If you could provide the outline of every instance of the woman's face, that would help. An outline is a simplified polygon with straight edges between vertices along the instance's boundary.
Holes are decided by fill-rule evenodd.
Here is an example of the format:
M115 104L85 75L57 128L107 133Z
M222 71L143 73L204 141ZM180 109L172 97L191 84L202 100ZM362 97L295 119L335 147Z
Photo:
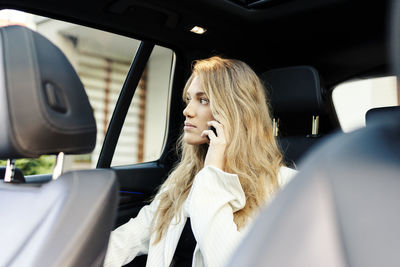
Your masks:
M210 108L209 101L201 87L198 77L194 77L187 91L186 99L187 105L182 114L186 117L184 128L184 141L189 144L193 145L197 145L201 144L208 143L208 139L205 137L201 137L202 132L208 129L207 122L214 119Z

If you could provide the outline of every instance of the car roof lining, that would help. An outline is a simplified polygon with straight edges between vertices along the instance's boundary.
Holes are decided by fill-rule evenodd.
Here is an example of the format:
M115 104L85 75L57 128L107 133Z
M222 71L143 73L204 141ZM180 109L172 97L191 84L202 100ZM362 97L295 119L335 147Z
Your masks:
M353 1L339 0L320 1L316 0L294 0L260 9L247 9L237 4L223 0L203 0L192 2L151 0L145 1L130 0L106 1L70 1L62 0L55 2L40 0L33 1L15 0L0 0L0 5L9 8L15 8L104 30L144 40L149 40L183 54L189 59L219 54L244 60L250 64L256 71L261 72L273 68L305 64L314 66L319 70L329 88L345 77L350 77L363 70L386 64L387 60L386 35L385 31L387 7L381 3L363 3L362 7ZM210 30L202 36L188 32L189 25L201 25ZM369 50L367 58L363 53L362 64L354 65L361 57L353 52L361 49ZM114 12L119 5L119 14ZM260 57L266 59L260 61Z

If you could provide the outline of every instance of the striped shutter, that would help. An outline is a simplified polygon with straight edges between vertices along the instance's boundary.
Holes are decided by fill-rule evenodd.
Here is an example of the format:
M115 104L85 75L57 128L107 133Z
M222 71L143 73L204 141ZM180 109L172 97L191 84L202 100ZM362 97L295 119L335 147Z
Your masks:
M92 167L96 164L113 111L130 66L130 62L112 59L85 52L80 52L77 69L87 93L94 112L97 125L97 139L95 149L91 156ZM145 96L145 83L142 79L136 91L125 121L116 149L113 160L112 165L131 164L140 161L140 147L143 151L143 145L139 146L143 142L143 138L144 118L145 108L143 100ZM139 139L140 133L142 138Z

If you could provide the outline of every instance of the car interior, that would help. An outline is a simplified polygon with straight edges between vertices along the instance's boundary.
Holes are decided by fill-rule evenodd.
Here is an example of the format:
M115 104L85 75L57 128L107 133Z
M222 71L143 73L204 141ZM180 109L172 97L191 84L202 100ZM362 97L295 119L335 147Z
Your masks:
M93 1L0 0L1 9L12 9L108 32L140 41L118 93L118 97L110 113L111 118L106 129L94 170L67 171L63 174L56 168L53 174L25 175L14 166L14 160L20 158L33 158L43 155L58 155L57 161L62 159L63 154L84 154L94 150L96 139L95 109L88 101L88 95L70 60L53 43L41 35L22 26L1 27L1 57L0 80L1 104L0 158L8 161L8 167L0 167L0 177L5 177L0 189L0 225L1 229L0 250L4 252L0 266L102 266L110 231L136 216L142 206L147 205L180 157L175 147L184 123L182 90L190 74L193 61L215 55L242 60L254 69L264 83L273 117L274 130L287 166L314 173L310 169L316 159L314 153L333 135L344 134L331 96L334 89L344 82L392 75L389 34L392 1L316 0L210 0L188 1L133 0ZM173 51L167 104L165 133L160 154L153 160L115 166L111 163L118 152L117 145L132 105L136 105L134 98L156 45ZM276 214L282 209L296 213L296 209L285 204L307 194L315 194L316 198L297 203L307 205L308 201L322 201L318 208L319 219L335 221L328 198L332 192L323 186L299 179L284 194L263 218ZM249 264L250 251L268 255L258 247L267 247L264 242L277 242L272 232L283 233L289 228L280 227L279 221L259 221L256 229L268 229L259 237L252 231L231 266L257 266ZM398 107L373 109L367 113L367 127L373 124L371 117L377 117L381 120L398 112ZM338 252L326 257L332 266L342 266L337 236L324 236L335 241L323 249ZM147 256L139 256L126 266L145 266ZM318 243L316 238L309 251L300 250L298 257L308 257ZM199 34L191 32L195 26L205 28L205 33ZM343 199L340 205L345 206L353 200L339 194ZM271 258L271 266L277 266L282 258ZM295 217L282 216L277 218L295 221ZM293 262L281 262L281 266L292 266ZM325 229L337 229L327 222ZM278 248L284 254L286 242ZM348 99L357 103L358 96ZM395 144L394 139L388 139L388 144ZM290 240L291 236L283 236L282 240ZM337 188L347 187L338 182ZM345 230L353 231L355 224ZM334 159L329 167L335 168ZM257 242L249 242L252 236Z

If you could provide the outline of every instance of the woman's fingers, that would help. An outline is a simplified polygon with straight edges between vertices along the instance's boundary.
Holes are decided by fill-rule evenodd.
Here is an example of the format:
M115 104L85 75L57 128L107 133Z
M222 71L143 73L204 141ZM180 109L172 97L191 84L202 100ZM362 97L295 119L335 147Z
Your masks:
M228 140L227 140L224 126L219 122L214 120L207 122L207 124L210 128L211 126L215 128L216 134L215 134L213 130L209 129L204 131L204 134L208 136L209 140L216 144L226 145Z
M225 130L222 124L217 121L213 120L206 123L210 127L214 127L217 133L216 135L211 129L205 130L202 133L202 135L206 136L210 139L209 146L206 156L205 160L204 165L205 166L211 165L224 170L224 166L225 162L224 157L227 141L225 137Z
M201 137L208 137L209 140L211 140L211 138L215 138L217 137L213 131L211 130L204 130L201 135Z

